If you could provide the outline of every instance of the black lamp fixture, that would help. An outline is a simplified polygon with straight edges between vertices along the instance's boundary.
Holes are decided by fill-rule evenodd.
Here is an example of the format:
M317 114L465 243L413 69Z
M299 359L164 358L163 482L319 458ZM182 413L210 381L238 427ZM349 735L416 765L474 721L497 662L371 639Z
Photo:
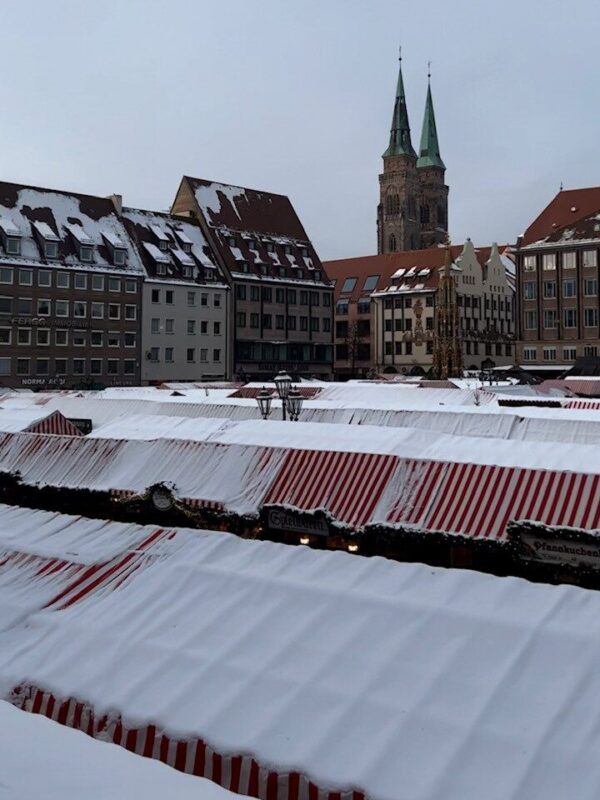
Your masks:
M280 371L274 379L274 381L278 395L282 402L282 417L285 422L286 419L286 408L288 396L291 390L292 380L290 376L284 371Z
M265 420L268 418L271 411L273 396L267 389L263 386L262 390L258 394L256 398L262 418Z
M299 415L300 414L303 402L303 397L299 390L294 387L289 390L287 401L287 410L291 421L298 421Z

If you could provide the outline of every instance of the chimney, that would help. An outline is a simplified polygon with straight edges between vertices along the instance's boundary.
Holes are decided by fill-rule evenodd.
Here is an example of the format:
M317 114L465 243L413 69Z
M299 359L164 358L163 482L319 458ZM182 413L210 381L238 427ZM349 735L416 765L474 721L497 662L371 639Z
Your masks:
M122 216L122 195L113 193L108 197L112 202L114 206L116 212L118 216Z

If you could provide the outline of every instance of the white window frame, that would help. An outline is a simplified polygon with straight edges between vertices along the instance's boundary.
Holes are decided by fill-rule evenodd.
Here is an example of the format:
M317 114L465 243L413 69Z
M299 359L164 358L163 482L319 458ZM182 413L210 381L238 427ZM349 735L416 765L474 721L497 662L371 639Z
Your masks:
M17 329L17 346L30 346L32 339L32 329L25 327L21 327ZM26 341L20 341L20 336L23 332L27 334Z
M0 336L2 336L2 332L7 332L7 341L0 341L0 345L5 345L9 346L12 342L12 328L7 326L0 326Z
M50 346L51 330L50 328L38 327L36 330L36 346L46 347ZM45 334L46 341L40 341L40 334Z

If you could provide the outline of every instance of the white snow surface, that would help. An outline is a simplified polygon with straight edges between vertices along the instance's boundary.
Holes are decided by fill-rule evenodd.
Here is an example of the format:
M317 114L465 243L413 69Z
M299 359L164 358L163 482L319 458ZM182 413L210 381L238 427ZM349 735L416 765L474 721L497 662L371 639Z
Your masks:
M249 753L280 772L295 769L328 788L359 788L378 800L566 800L596 800L600 795L600 593L565 585L553 586L481 574L240 539L228 534L180 530L162 545L162 557L137 570L121 586L91 596L63 610L33 610L0 635L0 692L7 698L13 687L27 681L62 698L73 697L93 705L95 713L120 714L126 727L155 724L174 738L203 738L220 753ZM1 507L0 524L10 526L14 509ZM61 520L60 515L34 512L30 530L39 527L41 513ZM115 540L121 541L122 524L110 523ZM0 603L14 589L0 586ZM28 536L19 508L21 537ZM64 543L56 542L57 557L64 553ZM82 760L69 758L73 771Z
M0 800L126 800L136 798L152 800L232 800L239 797L207 780L183 774L155 760L137 756L118 746L97 740L38 715L23 712L0 700Z

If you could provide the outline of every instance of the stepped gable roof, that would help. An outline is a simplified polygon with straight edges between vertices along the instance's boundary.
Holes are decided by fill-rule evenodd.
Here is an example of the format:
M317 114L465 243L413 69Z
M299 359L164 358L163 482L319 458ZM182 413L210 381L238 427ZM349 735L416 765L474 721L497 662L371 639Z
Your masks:
M0 181L0 231L2 240L0 248L0 263L10 263L34 266L75 267L82 270L102 270L113 269L118 272L144 274L142 265L112 198L87 195L54 189L42 188ZM7 252L6 237L17 237L20 242L20 252L15 255ZM43 240L57 243L56 257L47 257ZM92 247L91 261L81 257L82 247ZM118 263L115 257L115 251L125 251L125 263Z
M558 230L578 221L600 210L600 187L583 188L560 191L527 228L520 242L520 246L525 246L545 240Z

